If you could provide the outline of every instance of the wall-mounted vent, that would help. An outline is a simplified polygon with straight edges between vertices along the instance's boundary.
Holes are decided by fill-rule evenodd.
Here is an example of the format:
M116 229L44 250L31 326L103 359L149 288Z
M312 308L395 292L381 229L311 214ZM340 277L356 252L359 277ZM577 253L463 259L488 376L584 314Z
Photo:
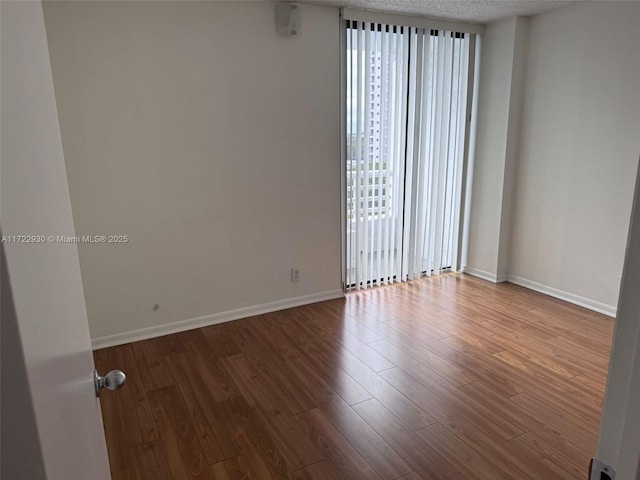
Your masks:
M276 4L276 26L278 33L287 36L298 35L300 30L300 11L298 5L286 3Z

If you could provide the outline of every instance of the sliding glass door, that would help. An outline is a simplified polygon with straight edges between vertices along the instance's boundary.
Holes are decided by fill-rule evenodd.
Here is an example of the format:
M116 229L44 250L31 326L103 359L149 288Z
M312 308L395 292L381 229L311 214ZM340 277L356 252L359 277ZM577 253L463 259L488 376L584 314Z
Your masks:
M416 278L458 268L466 142L468 132L469 76L473 35L448 31L355 21L346 21L346 108L345 225L346 239L345 278L347 288L360 288Z

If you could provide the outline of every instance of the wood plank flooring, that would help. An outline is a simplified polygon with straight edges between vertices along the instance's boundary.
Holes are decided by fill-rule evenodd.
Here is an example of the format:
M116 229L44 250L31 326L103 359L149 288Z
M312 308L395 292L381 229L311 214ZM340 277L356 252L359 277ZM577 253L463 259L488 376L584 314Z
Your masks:
M496 285L461 274L449 275L349 294L345 299L324 302L168 336L95 351L96 366L102 374L117 367L127 373L127 386L116 392L105 392L101 399L113 480L252 479L338 479L585 480L588 462L595 451L614 322L609 318L508 283Z

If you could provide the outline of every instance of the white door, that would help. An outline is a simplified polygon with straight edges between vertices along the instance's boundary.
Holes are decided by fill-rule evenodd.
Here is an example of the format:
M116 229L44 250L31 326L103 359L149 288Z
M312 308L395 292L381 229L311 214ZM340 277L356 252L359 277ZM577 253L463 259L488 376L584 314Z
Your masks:
M95 480L105 480L110 478L99 400L95 396L92 375L94 368L76 245L72 243L57 243L50 236L74 236L74 231L41 1L1 1L0 5L1 117L0 223L4 235L2 277L2 473L3 480ZM45 236L29 238L13 237L19 235Z
M617 315L610 361L597 453L597 458L614 468L618 480L633 479L640 480L640 294L640 217L640 166L637 177L623 273L617 310ZM594 473L592 478L601 479L599 475Z

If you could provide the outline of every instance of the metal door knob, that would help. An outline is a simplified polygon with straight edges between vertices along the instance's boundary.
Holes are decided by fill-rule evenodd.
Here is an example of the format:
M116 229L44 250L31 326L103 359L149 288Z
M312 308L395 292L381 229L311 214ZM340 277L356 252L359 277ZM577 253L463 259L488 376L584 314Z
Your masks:
M98 374L97 370L94 370L94 381L96 396L99 397L101 392L102 388L106 388L110 390L116 390L122 387L126 380L126 375L120 370L113 370L109 372L103 377Z

